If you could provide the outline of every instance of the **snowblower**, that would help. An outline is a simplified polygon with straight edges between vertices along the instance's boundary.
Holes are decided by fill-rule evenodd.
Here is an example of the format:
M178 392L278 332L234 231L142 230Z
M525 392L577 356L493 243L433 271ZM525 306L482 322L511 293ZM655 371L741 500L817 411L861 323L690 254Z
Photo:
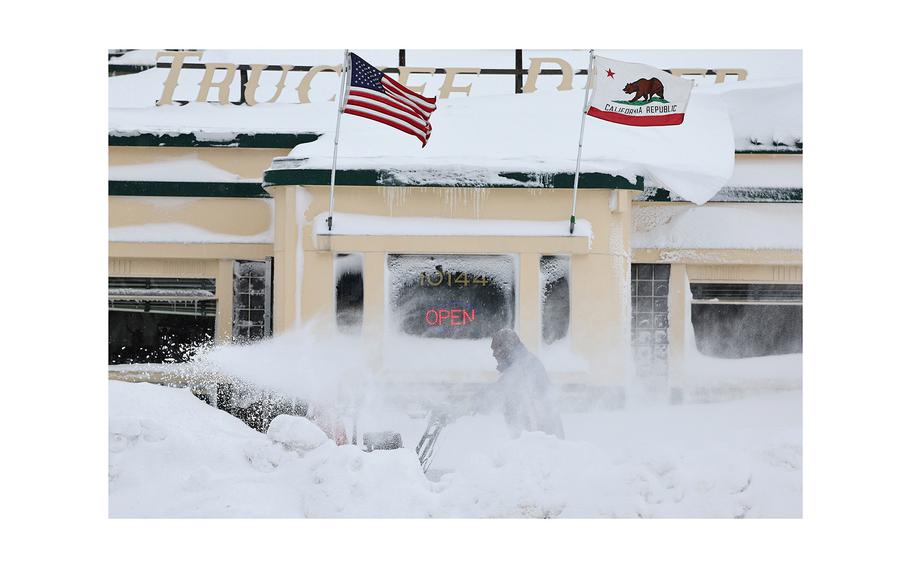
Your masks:
M421 467L425 474L428 470L435 453L435 445L442 430L449 422L449 418L447 414L439 411L431 411L428 416L428 423L425 431L417 445L416 450Z
M428 414L428 421L425 431L415 449L421 467L424 473L428 471L435 453L435 446L442 430L450 421L448 414L437 410L431 410ZM391 450L403 448L402 437L400 433L391 431L380 431L378 432L364 432L362 449L367 452L379 450ZM353 443L356 443L356 434Z

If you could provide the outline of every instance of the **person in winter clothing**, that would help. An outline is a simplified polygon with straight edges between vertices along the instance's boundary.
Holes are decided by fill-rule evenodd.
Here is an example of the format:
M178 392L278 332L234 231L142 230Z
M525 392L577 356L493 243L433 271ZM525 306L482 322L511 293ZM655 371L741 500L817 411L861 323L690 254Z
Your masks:
M561 418L551 399L549 378L540 360L525 347L516 333L511 329L506 328L495 333L492 338L491 346L500 376L494 387L503 406L504 417L513 437L518 437L522 431L541 431L565 439Z

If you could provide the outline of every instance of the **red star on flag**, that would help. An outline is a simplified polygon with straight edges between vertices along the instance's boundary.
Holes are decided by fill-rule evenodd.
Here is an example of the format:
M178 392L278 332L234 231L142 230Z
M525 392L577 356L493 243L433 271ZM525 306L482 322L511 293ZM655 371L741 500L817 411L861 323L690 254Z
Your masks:
M608 68L607 72L608 78L613 78L615 74L612 70Z

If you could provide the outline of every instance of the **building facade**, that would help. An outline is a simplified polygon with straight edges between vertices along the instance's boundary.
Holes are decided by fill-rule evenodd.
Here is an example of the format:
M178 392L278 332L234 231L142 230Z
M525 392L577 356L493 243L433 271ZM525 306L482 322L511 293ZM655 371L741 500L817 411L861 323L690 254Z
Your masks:
M509 167L511 156L504 149L497 179L470 184L422 174L418 166L405 178L378 167L341 168L337 173L334 224L329 231L329 171L299 154L325 133L302 125L294 133L265 126L250 127L250 114L265 104L232 109L216 136L198 111L180 128L140 121L126 129L115 109L109 136L109 362L113 364L186 360L200 343L254 341L304 326L365 338L372 364L383 380L407 383L493 380L487 343L492 332L512 326L530 349L540 355L556 383L594 385L619 392L635 381L681 394L688 390L693 360L708 358L731 360L801 352L802 257L801 252L802 142L737 144L733 179L709 203L697 207L647 180L582 170L578 195L579 225L572 235L567 230L573 175ZM177 104L147 112L180 111Z

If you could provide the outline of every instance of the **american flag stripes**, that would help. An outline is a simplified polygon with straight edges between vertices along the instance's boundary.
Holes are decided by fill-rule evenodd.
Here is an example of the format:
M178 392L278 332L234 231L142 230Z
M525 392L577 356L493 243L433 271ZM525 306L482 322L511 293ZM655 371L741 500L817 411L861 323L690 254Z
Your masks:
M342 112L376 121L417 137L425 147L432 130L429 120L432 113L436 108L436 98L423 97L392 79L354 53L350 53L350 66L347 98L344 103Z

